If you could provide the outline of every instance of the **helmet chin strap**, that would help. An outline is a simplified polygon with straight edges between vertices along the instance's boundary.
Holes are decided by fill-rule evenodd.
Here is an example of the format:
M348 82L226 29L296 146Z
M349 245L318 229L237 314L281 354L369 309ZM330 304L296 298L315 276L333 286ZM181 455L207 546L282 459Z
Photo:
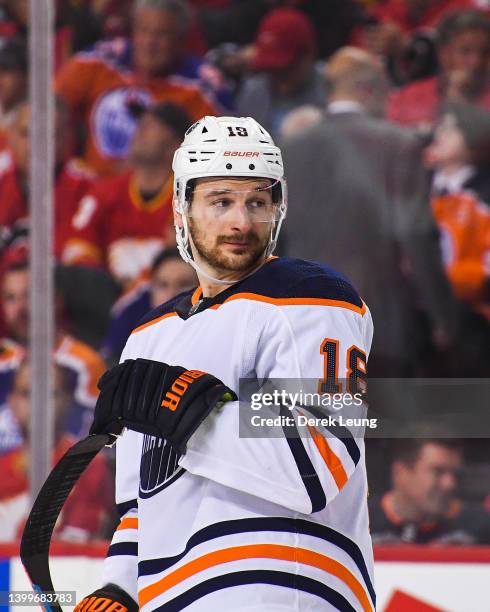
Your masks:
M182 217L183 227L175 226L178 249L182 258L194 268L196 272L216 284L230 286L252 275L263 263L273 249L270 248L274 241L272 240L273 230L271 227L271 238L261 257L261 261L247 274L239 279L229 280L215 278L203 270L202 268L193 258L190 251L190 241L191 239L186 215L181 213Z
M212 276L206 272L192 259L188 263L195 269L197 273L205 277L213 282L221 285L225 285L229 286L235 284L239 279L232 280L218 279Z

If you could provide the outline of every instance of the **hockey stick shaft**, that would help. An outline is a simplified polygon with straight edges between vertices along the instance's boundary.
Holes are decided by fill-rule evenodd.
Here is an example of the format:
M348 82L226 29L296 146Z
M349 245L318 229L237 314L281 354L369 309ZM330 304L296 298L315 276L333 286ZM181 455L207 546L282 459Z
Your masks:
M54 591L49 565L49 551L53 530L66 500L79 479L92 460L104 446L111 446L115 441L116 434L102 434L89 436L79 441L68 450L52 470L37 497L29 515L22 535L20 551L21 560L31 581L34 590L40 593L50 593ZM63 612L61 607L57 602L46 604L45 608L54 612Z

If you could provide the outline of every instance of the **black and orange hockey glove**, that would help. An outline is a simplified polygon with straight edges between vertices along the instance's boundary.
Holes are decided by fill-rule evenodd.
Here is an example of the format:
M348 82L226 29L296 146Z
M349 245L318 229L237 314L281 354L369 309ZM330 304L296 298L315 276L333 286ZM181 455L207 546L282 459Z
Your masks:
M145 359L139 358L135 360L130 359L110 369L103 375L98 384L100 391L94 413L94 420L90 430L90 434L118 433L122 426L137 431L165 438L180 453L184 453L188 440L211 411L225 402L238 399L236 394L218 379L207 373Z
M108 584L103 587L95 591L81 600L74 609L74 612L137 612L139 608L135 601L124 591L116 585L112 584Z

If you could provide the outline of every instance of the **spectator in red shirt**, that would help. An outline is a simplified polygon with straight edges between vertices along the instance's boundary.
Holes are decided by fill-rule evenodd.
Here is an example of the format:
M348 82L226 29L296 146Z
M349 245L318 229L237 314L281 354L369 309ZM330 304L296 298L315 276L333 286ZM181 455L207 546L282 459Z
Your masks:
M2 485L0 489L0 541L15 539L22 528L29 508L28 481L29 458L27 445L30 435L30 406L29 401L31 382L31 369L28 362L24 362L17 371L8 404L24 441L22 445L0 456L0 471L2 475ZM104 522L112 509L112 494L111 477L104 456L99 454L93 461L66 502L54 536L66 540L86 541L98 537L103 530ZM76 440L64 432L63 425L70 405L71 389L69 372L58 365L54 365L54 388L53 392L54 416L54 440L53 463L57 462L61 457Z
M171 167L173 156L191 122L189 116L179 107L170 103L160 103L143 112L130 147L129 158L130 170L109 178L99 180L81 201L72 220L71 233L63 253L62 260L64 264L98 266L107 268L116 279L126 286L148 270L155 255L163 248L175 243L172 212L173 178Z
M28 218L30 143L30 130L31 110L29 102L22 102L15 109L8 132L8 140L10 147L0 152L0 200L3 204L0 208L0 226L10 227L19 220ZM54 250L56 257L60 256L67 234L67 228L81 198L87 191L93 180L93 174L77 159L67 159L66 154L69 138L68 119L66 106L58 100L55 121L55 241Z
M486 108L490 108L490 88L489 73L490 51L490 17L482 11L470 10L461 10L447 15L440 24L438 30L438 48L440 71L437 76L412 83L393 93L389 101L387 115L389 119L403 125L424 126L432 125L437 118L441 104L445 101L466 101L475 103Z

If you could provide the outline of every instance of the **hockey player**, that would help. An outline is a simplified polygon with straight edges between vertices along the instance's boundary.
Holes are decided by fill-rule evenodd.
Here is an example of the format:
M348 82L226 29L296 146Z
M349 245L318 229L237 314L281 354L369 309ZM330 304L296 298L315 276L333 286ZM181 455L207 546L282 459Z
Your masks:
M175 224L180 255L196 269L200 286L175 298L151 312L131 334L119 364L102 377L92 433L108 432L118 425L127 427L117 443L116 497L121 516L105 564L102 587L80 602L78 610L96 610L104 599L117 610L261 611L306 610L374 611L372 547L368 527L363 441L344 428L332 433L299 424L299 410L287 411L294 417L281 436L239 437L239 379L317 379L326 390L336 377L364 378L373 328L368 310L347 280L322 265L294 259L271 257L286 210L286 189L281 154L266 131L251 118L205 117L192 125L174 158Z

